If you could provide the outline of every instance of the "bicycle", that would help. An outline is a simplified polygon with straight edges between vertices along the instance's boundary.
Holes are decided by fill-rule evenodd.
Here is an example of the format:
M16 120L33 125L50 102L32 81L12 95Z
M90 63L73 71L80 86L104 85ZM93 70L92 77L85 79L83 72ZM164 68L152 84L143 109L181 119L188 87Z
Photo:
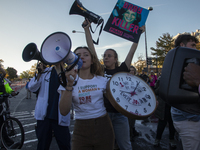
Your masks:
M2 149L3 147L6 149L19 149L23 146L24 142L24 130L22 125L20 121L16 118L10 116L10 114L8 102L8 97L11 95L7 94L2 94L4 95L0 95L0 117L3 117L0 119L3 119L3 123L2 123L0 131L1 147Z

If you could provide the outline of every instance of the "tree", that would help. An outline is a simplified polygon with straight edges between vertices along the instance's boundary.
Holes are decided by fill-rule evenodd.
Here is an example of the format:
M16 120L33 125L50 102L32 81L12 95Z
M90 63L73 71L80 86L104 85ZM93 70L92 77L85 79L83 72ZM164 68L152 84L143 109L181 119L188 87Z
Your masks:
M35 75L37 63L33 64L35 65L32 65L30 70L29 71L29 75L32 77Z
M20 73L20 77L21 79L26 78L27 79L31 78L35 76L35 74L37 63L33 64L35 65L32 65L30 70L22 71L24 72Z
M164 62L164 60L167 54L170 50L174 48L174 40L172 35L171 37L169 33L164 33L161 37L160 35L160 39L159 37L157 42L156 40L156 48L151 47L150 49L154 52L152 52L150 53L154 56L153 59L153 63L155 66L156 60L156 56L157 58L157 65L162 66Z
M200 50L200 41L196 46L197 49Z
M146 68L146 60L143 59L143 55L141 54L138 58L137 63L136 61L133 65L136 69L138 73L141 73L144 68L145 66Z
M29 72L31 71L27 70L25 72L24 70L21 74L20 72L20 78L22 79L26 78L27 79L34 77L32 75L31 76Z
M15 70L15 69L11 67L7 67L6 71L8 75L9 80L10 79L13 79L18 77L17 74L17 70Z

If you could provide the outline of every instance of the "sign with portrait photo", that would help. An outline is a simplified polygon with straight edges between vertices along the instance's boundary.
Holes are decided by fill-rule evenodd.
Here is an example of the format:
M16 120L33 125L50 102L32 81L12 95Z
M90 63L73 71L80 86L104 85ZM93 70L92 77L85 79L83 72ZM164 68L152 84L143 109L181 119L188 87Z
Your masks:
M120 37L131 41L137 43L138 43L140 36L142 32L142 31L138 29L144 25L145 25L146 20L149 13L149 10L141 7L134 4L132 4L123 0L118 0L118 1L113 10L104 28L104 32L105 31Z

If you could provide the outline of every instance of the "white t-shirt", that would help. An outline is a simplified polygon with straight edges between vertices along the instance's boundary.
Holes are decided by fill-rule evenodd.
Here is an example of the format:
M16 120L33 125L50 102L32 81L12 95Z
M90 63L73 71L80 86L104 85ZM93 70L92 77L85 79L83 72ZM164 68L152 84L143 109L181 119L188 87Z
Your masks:
M106 114L106 109L104 105L103 93L104 93L106 89L106 85L108 80L104 77L100 76L95 76L91 79L83 79L79 77L76 85L73 87L74 89L72 92L72 101L74 105L74 109L76 114L76 119L90 119L99 117L105 114ZM62 86L61 85L58 89L59 93L61 90L65 90L66 89Z

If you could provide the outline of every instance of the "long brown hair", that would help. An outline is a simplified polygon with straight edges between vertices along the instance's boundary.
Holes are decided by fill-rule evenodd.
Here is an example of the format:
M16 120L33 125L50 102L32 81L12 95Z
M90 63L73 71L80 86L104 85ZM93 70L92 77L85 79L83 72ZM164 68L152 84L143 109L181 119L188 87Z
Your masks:
M98 75L103 76L103 71L100 63L97 57L93 52L94 51L91 51L88 47L84 46L83 47L81 46L82 47L78 47L74 50L74 54L78 49L83 49L81 48L88 50L91 56L92 63L90 69L90 73L94 75Z

